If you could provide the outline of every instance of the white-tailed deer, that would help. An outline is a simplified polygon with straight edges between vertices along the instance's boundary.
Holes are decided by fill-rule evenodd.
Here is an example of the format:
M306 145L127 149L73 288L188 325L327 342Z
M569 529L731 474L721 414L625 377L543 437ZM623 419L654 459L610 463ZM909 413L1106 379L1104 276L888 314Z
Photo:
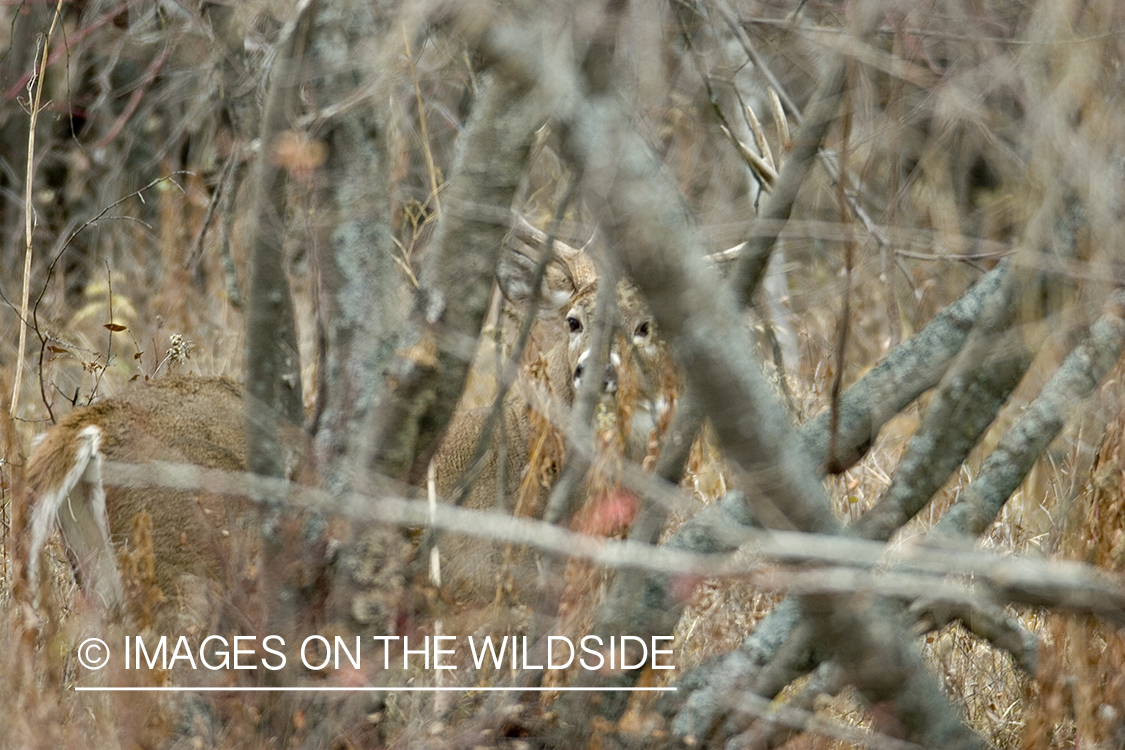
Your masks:
M463 501L463 508L501 510L529 516L540 516L548 482L525 472L538 468L535 455L549 438L542 428L559 427L596 358L590 347L598 280L593 262L584 251L557 244L555 259L548 267L538 302L539 329L525 358L525 369L537 371L539 378L522 376L503 403L503 422L494 431L477 474ZM609 362L603 375L603 399L610 400L623 421L617 428L622 435L625 457L637 461L643 459L665 404L672 366L666 348L658 339L652 319L638 292L628 283L618 283ZM443 587L452 600L488 601L496 591L504 553L498 545L448 534L441 540ZM454 500L469 473L492 406L457 411L433 458L436 492L442 500ZM532 277L537 253L515 252L501 275L501 285L512 307L507 310L518 318L532 297ZM522 236L527 243L542 243L543 236L524 226Z
M135 485L103 483L103 466L107 463L146 465L156 462L191 465L228 472L248 472L245 432L245 398L242 386L226 378L186 376L133 383L119 395L69 413L38 442L28 462L26 504L22 510L26 579L37 597L43 575L45 547L50 532L58 527L74 576L83 589L111 609L122 611L139 622L194 627L215 617L215 603L228 601L238 610L244 601L231 588L244 585L251 592L258 577L261 514L249 498L200 486L189 489L163 487L147 482ZM334 552L335 584L331 600L348 627L389 628L401 602L402 573L409 547L399 530L375 528L351 529L330 523L335 541L344 543ZM303 467L305 435L297 426L282 425L280 435L287 477L293 479ZM314 580L328 560L314 560L296 576ZM290 576L294 565L311 562L286 558L275 574Z
M106 486L102 480L103 461L140 464L156 461L196 464L210 469L246 471L242 387L224 378L171 377L132 385L119 396L73 411L42 437L29 460L27 474L29 503L23 514L28 537L26 563L29 583L38 585L43 547L51 530L58 525L75 575L82 586L112 608L129 602L150 609L154 598L185 599L201 584L221 578L221 567L232 559L232 545L247 536L236 532L251 519L248 501L198 491Z
M237 533L255 518L248 500L206 492L104 485L101 477L103 461L138 464L154 461L192 464L229 471L247 471L242 387L223 378L171 377L130 386L123 394L68 414L42 438L28 464L28 504L23 510L28 580L34 587L41 576L43 548L52 529L59 527L74 573L84 589L111 605L147 613L161 597L182 604L201 588L228 580L230 572L252 559L254 534ZM503 426L496 431L479 476L464 506L515 511L522 475L529 461L533 408L551 412L544 390L552 391L558 404L569 405L590 361L589 334L596 284L592 263L583 253L564 249L547 285L551 300L544 306L541 363L546 372L544 389L522 381L503 405ZM666 357L643 305L629 286L621 284L617 296L618 321L629 342L614 347L614 368L604 376L608 391L628 391L636 403L631 458L641 458L654 422L650 415L659 403ZM495 589L501 552L495 546L451 536L441 544L452 598L490 598ZM433 458L439 495L446 499L453 494L470 464L490 409L458 410ZM282 441L294 457L302 450L298 429ZM623 361L635 363L628 371L617 366ZM533 494L543 492L533 481Z

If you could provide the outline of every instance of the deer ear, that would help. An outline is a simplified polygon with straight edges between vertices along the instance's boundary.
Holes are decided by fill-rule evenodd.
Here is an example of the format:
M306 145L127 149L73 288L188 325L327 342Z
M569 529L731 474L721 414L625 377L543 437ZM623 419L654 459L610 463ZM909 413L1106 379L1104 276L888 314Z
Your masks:
M514 238L510 241L508 250L503 255L497 269L497 280L504 297L514 305L525 306L529 304L533 295L535 270L542 252ZM551 318L559 316L576 291L575 284L564 260L556 256L548 266L538 293L538 317Z
M550 318L559 316L574 294L594 283L597 277L597 268L585 250L572 247L556 239L553 244L554 256L547 268L539 293L539 317ZM508 251L503 254L497 273L499 283L504 296L513 304L526 304L531 299L535 269L546 247L547 234L533 225L521 216L517 216L508 244Z

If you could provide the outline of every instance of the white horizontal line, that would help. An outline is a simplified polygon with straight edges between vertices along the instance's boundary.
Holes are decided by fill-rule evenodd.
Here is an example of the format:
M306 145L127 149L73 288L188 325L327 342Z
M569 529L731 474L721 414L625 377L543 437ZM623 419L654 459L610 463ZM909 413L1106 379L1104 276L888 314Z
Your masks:
M102 687L89 687L75 686L74 691L103 692L569 692L660 692L677 691L678 687L474 687L443 686L439 687L413 687L409 686L391 687L190 687L179 686L147 687L114 686Z

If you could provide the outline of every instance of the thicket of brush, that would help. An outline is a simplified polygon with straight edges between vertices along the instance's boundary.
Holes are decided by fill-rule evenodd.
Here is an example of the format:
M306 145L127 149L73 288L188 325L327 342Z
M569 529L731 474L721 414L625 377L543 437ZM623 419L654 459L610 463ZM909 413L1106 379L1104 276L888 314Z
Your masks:
M0 173L4 311L0 319L0 388L10 406L19 368L18 412L3 414L0 634L0 746L159 747L184 737L211 737L221 748L321 742L340 706L273 697L220 697L200 712L157 694L77 694L73 646L91 632L113 643L128 631L79 595L59 547L56 597L39 610L12 584L19 529L11 523L32 438L74 407L115 393L131 380L175 373L243 375L246 257L258 102L288 3L260 1L205 6L139 2L66 4L47 45L53 4L6 5L0 11L0 84ZM999 438L1050 376L1121 280L1121 189L1125 176L1125 7L1115 1L885 3L876 32L857 38L847 29L853 3L691 2L696 24L718 30L733 18L774 72L783 97L805 105L835 54L851 60L826 152L805 181L757 304L748 316L764 368L795 424L803 424L1005 257L1050 245L1039 257L1048 279L1029 298L1051 298L1048 317L1029 321L1023 334L1038 352L1021 385L961 470L891 542L904 545L931 528L974 476ZM674 177L712 253L746 240L758 194L791 152L769 85L741 48L727 49L690 25L678 0L671 5L635 3L617 39L637 127ZM926 661L977 733L999 748L1119 747L1125 740L1125 643L1118 629L1096 618L1024 607L1009 612L1038 638L1038 673L1027 676L1008 654L952 623L924 635ZM469 19L487 9L403 3L377 54L394 65L373 101L389 129L385 181L402 286L415 283L443 206L458 137L478 87L479 62L461 41ZM988 549L1085 561L1118 575L1125 565L1125 501L1121 372L1118 368L1069 421L983 539ZM307 408L314 409L318 383L318 260L326 242L324 144L299 122L274 158L288 173L285 255L294 295ZM473 734L473 715L508 710L467 699L460 708L413 695L388 698L363 729L341 729L340 747L392 744L539 746L515 717L512 737ZM677 625L677 677L738 645L779 599L743 581L702 581ZM858 520L886 490L929 402L927 394L882 429L863 461L825 481L843 522ZM540 228L550 225L572 177L556 131L543 130L531 156L518 210ZM845 730L871 725L873 708L846 691L814 705L832 729L791 739L789 747L860 747ZM606 590L603 571L573 561L559 619L560 632L584 633ZM714 503L733 482L712 438L696 445L682 484L698 504ZM655 700L641 695L615 729L615 742L642 745L668 737L667 717ZM488 403L495 383L494 326L484 331L468 401ZM596 212L580 204L565 211L559 236L577 246L590 238ZM26 235L25 196L33 214L28 320L18 317ZM773 154L754 168L736 142L761 155L756 133ZM764 124L756 131L733 105L749 108ZM20 325L28 329L23 362L16 366ZM112 685L136 679L121 671L102 678ZM283 740L258 730L288 723ZM32 77L47 50L45 78ZM184 728L184 719L216 724Z

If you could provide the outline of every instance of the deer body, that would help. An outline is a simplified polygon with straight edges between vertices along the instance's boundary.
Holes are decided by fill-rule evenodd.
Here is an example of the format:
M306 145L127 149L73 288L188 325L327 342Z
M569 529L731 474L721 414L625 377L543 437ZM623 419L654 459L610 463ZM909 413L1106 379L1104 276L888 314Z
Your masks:
M33 504L26 512L30 535L28 573L33 584L38 576L42 548L52 527L58 523L76 576L85 588L113 607L124 603L126 584L118 565L119 551L139 552L152 560L151 582L170 598L194 581L217 578L237 529L248 520L248 501L201 492L103 485L101 475L103 461L130 463L164 461L232 471L246 471L246 451L241 387L224 378L170 377L148 383L135 383L117 397L71 412L39 442L28 464L28 488ZM151 536L142 529L138 536L151 550L136 550L137 523L147 517L151 523Z

